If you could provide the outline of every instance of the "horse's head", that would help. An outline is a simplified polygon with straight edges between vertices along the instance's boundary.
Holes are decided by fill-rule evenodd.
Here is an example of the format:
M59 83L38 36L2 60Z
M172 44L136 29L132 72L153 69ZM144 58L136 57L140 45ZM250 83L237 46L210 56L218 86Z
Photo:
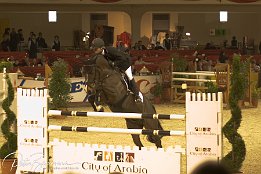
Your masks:
M90 89L94 89L95 88L95 84L97 80L96 77L97 79L97 71L96 64L94 62L90 61L88 61L82 68L82 73L85 78L85 83L88 87L89 91Z
M96 56L88 60L85 64L82 69L82 73L85 78L85 82L89 90L91 87L91 90L99 88L99 86L107 74L106 71L108 69L109 65L107 60L101 55L96 55Z

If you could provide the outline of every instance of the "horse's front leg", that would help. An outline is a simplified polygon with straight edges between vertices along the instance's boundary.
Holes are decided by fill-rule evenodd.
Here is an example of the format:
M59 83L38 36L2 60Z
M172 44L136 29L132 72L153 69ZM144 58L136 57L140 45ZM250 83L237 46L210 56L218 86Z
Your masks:
M88 96L88 100L95 112L99 111L97 112L103 112L104 110L104 108L103 107L97 99L96 95L92 94Z

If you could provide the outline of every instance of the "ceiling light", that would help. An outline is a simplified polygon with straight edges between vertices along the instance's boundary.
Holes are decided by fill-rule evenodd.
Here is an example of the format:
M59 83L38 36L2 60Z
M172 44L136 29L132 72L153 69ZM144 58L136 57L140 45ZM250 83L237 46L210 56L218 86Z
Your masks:
M50 11L49 10L48 15L49 22L57 22L57 12L55 11Z
M220 22L227 22L228 16L228 12L226 11L220 11Z

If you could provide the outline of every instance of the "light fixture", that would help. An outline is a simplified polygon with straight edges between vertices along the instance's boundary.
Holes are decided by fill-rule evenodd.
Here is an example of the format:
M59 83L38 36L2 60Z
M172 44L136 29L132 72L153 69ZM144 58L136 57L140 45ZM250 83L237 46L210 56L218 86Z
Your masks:
M48 18L49 22L57 22L57 12L55 11L49 11L48 14Z
M228 16L228 12L226 11L221 11L219 12L220 16L220 22L227 22Z
M190 36L190 33L188 32L187 31L186 36Z

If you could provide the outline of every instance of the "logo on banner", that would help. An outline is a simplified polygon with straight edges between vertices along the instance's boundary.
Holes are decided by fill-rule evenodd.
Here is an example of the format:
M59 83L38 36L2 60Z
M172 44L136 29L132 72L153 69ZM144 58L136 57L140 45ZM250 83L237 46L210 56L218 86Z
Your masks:
M124 162L124 153L122 152L115 152L115 162Z
M124 162L133 163L135 158L135 153L126 152L124 155L124 152L115 152L115 153L111 151L94 151L94 160L97 161L109 161L120 162Z
M211 127L196 127L194 128L195 132L191 131L193 132L190 132L190 135L215 135L217 134L211 131L212 130Z
M105 151L104 154L104 161L113 161L113 152Z
M134 153L126 153L125 161L131 163L135 162L134 161Z
M213 149L210 147L195 147L193 152L192 150L190 153L190 155L199 156L217 156L217 155L214 151L213 153Z
M97 161L102 161L103 159L103 152L101 151L94 151L94 160Z

